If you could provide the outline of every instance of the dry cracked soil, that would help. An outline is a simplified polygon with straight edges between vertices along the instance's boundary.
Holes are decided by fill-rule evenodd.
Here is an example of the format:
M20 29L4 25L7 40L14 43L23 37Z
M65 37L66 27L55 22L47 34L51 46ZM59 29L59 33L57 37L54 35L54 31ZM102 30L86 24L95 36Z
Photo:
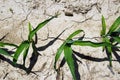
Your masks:
M63 42L70 34L76 30L81 29L85 31L86 35L85 34L86 40L89 40L97 42L101 41L101 39L95 37L100 37L101 23L101 15L104 15L107 25L107 30L109 27L120 14L120 0L0 0L0 38L1 38L5 35L7 36L1 41L8 42L18 44L20 44L22 41L27 39L28 31L28 25L29 21L33 26L35 28L40 22L45 20L54 15L58 12L61 14L56 18L50 21L50 22L37 32L38 38L38 42L37 47L41 48L40 49L38 59L30 74L27 74L25 70L21 69L20 66L16 67L15 67L11 65L9 60L6 59L6 57L0 57L0 80L72 80L72 76L71 75L67 64L66 64L61 68L59 76L54 69L53 64L54 66L54 59L56 52L59 47ZM79 74L78 75L79 79L84 80L120 80L120 65L118 61L113 61L113 66L112 70L109 66L109 62L103 58L107 57L105 53L102 52L102 48L81 47L77 46L78 47L73 47L75 51L80 52L78 53L82 56L77 58L83 63L77 62L78 66L78 70ZM27 57L26 66L26 68L29 64L32 50L31 48ZM18 63L22 63L22 57L20 57L18 61ZM60 33L59 39L54 40ZM11 50L13 50L13 48L9 47L7 47ZM115 58L113 57L113 59L117 59ZM51 44L49 43L52 42ZM92 58L97 58L95 59Z

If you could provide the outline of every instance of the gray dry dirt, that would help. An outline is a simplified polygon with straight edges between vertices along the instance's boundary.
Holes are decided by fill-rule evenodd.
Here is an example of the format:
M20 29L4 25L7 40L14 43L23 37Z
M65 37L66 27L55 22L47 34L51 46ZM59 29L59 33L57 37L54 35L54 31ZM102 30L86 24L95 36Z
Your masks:
M100 36L101 24L101 15L104 15L105 18L107 23L107 29L111 25L118 16L120 16L120 0L0 0L0 38L7 34L7 36L1 41L14 43L19 45L22 41L27 39L28 31L28 21L29 23L30 21L34 28L42 21L52 16L50 15L55 15L55 13L59 12L60 14L59 16L51 21L44 27L40 30L38 32L38 42L37 46L40 47L47 45L48 43L56 37L64 30L65 30L59 38L64 39L66 39L70 34L76 30L81 29L85 30L86 36L85 34L86 40L89 40L99 42L100 40L101 39L96 39L92 37L98 37ZM68 67L66 63L61 69L60 74L58 76L53 67L55 54L58 48L62 43L63 41L59 39L58 39L51 45L40 51L41 56L39 56L37 62L32 70L35 73L30 73L29 75L23 70L19 68L14 67L6 61L0 60L0 80L63 80L72 80L72 76L71 75ZM112 70L108 67L109 62L107 61L101 60L100 62L83 59L78 57L78 59L83 62L82 63L78 62L79 69L77 70L79 71L81 80L120 80L120 65L119 63L114 61ZM81 47L77 46L78 47L73 47L74 49L75 50L81 54L93 57L102 59L106 57L106 54L102 52L102 48ZM27 57L26 66L30 65L29 64L29 60L31 56L32 49L31 49L28 56ZM18 63L22 63L22 58L23 57L19 58ZM9 49L12 50L12 48Z

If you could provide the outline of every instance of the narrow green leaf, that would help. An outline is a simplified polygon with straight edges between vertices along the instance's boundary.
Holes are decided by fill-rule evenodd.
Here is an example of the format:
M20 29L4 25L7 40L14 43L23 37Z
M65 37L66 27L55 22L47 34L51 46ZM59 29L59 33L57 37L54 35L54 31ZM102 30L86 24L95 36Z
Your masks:
M20 46L19 46L14 54L13 61L15 64L17 62L18 58L19 57L21 53L25 53L25 52L28 48L30 43L27 41L25 41L21 43Z
M28 26L29 30L29 35L30 35L32 30L32 26L30 22L29 22ZM30 42L29 38L30 39L28 35L28 39Z
M104 16L102 14L102 25L101 36L104 36L106 33L106 24Z
M74 32L67 38L67 40L71 39L78 34L85 31L81 30L78 30Z
M72 45L76 45L85 46L97 47L108 46L112 46L112 45L106 42L96 43L89 41L85 41L77 40L73 42Z
M120 15L115 21L110 28L108 33L106 34L109 35L113 32L119 27L120 23Z
M23 54L23 65L25 65L26 58L28 53L30 44L29 43L28 48L27 46Z
M12 57L8 52L1 48L0 49L0 54Z
M65 59L69 67L74 80L78 80L76 78L75 71L74 60L72 55L73 53L72 48L69 46L65 45L64 50Z
M0 42L0 45L1 47L8 46L16 47L17 49L18 46L14 44L8 43Z
M30 22L29 23L28 25L29 29L29 35L32 30L32 26Z
M57 51L55 58L54 67L55 71L57 69L56 66L56 64L58 60L59 59L62 52L66 43L65 41L59 48Z
M45 26L48 22L54 18L56 17L55 16L51 17L51 18L44 21L39 24L38 25L34 30L33 29L29 35L29 40L32 40L32 38L38 30Z

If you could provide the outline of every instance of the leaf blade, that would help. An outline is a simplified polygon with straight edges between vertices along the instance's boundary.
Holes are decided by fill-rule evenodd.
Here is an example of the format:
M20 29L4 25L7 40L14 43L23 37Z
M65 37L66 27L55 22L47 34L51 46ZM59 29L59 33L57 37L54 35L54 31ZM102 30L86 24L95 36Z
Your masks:
M37 31L43 27L50 21L54 18L56 17L54 16L50 18L38 24L38 25L34 30L33 29L29 35L29 40L31 41L33 36L34 36Z
M21 43L20 46L19 46L14 54L13 58L13 62L16 63L18 59L18 58L22 52L24 53L28 47L29 46L29 42L27 41L25 41Z
M111 26L108 33L106 34L109 35L113 32L119 27L120 23L120 15L114 22Z
M32 31L32 26L30 22L28 23L29 33Z
M65 41L58 49L55 57L54 68L56 70L57 70L56 65L57 62L60 57L60 56L64 49L64 47L66 43Z
M76 78L75 71L74 60L72 55L73 53L72 48L69 46L65 45L64 50L65 59L69 67L74 80L78 80Z
M104 36L106 33L106 24L104 16L102 14L102 25L101 36Z
M108 46L112 46L112 45L106 42L96 43L89 41L85 41L77 40L73 42L72 45L76 45L85 46L97 47Z
M71 39L78 34L85 31L81 30L78 30L74 32L67 38L67 40Z
M27 48L25 50L23 54L23 65L25 65L26 58L28 54L30 43Z

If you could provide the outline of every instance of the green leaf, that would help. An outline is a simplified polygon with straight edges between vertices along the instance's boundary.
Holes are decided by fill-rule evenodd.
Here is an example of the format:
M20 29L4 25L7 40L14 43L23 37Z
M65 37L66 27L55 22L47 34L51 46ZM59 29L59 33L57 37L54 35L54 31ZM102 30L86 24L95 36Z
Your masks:
M55 58L54 67L55 71L57 69L56 66L56 64L63 50L66 43L65 41L59 48L57 51Z
M104 16L102 14L102 25L101 36L104 36L106 33L106 24Z
M29 47L30 43L27 41L25 41L21 43L20 46L19 46L14 54L13 61L15 64L17 62L18 58L22 52L24 54Z
M8 52L1 48L0 49L0 54L12 57Z
M78 30L74 32L66 39L69 40L73 38L73 37L82 32L85 32L82 30Z
M29 35L30 35L32 30L32 26L30 22L29 22L28 26L29 30ZM29 38L30 39L28 35L28 39L30 42Z
M78 80L76 78L75 71L74 60L72 55L73 53L72 48L69 46L65 45L64 50L65 59L69 67L74 80Z
M120 15L115 21L110 28L108 33L106 34L109 35L113 32L119 27L120 23Z
M26 48L23 54L23 65L25 65L25 61L29 50L29 46L30 46L29 44L28 48Z
M29 23L28 25L29 29L29 35L32 30L32 26L30 22Z
M17 49L18 46L14 44L8 43L0 42L0 47L9 46L16 47Z
M106 24L104 16L102 14L102 30L101 31L102 41L105 42L106 29ZM105 47L106 46L101 47L103 48L103 52L105 48Z
M77 40L73 42L72 45L76 45L85 46L97 47L108 46L112 46L112 45L106 42L96 43L89 41L85 41Z
M29 37L30 42L31 41L33 36L34 36L37 31L43 27L51 20L56 17L54 16L52 17L51 18L44 21L39 24L38 25L35 29L30 32Z

